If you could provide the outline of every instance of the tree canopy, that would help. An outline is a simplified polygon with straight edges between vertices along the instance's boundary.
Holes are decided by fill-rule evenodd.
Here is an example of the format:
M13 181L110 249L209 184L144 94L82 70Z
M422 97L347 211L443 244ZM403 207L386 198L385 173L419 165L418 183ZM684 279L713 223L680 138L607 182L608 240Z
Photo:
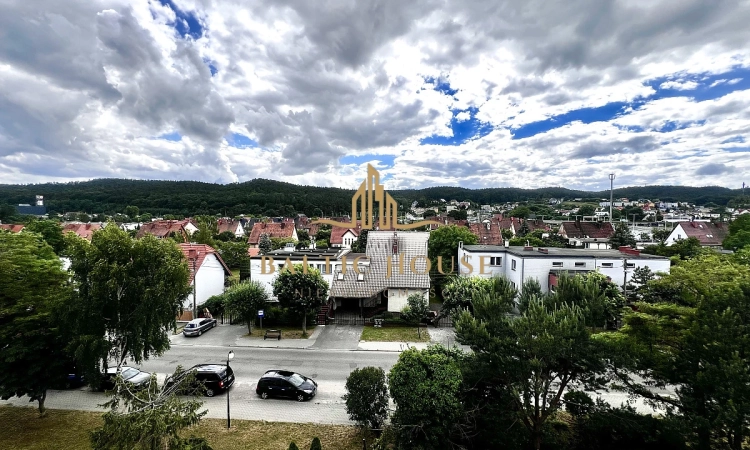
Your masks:
M301 264L297 264L290 267L285 267L280 270L273 284L273 292L282 306L298 312L303 315L303 334L306 334L307 315L321 307L328 298L328 284L322 277L319 270L309 267L305 267Z

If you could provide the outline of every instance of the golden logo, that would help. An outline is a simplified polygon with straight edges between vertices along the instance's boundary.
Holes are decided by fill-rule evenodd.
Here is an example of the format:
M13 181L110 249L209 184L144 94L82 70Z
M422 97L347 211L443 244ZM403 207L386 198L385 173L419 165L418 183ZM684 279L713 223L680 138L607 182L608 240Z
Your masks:
M315 224L328 224L336 227L357 228L357 202L362 210L361 228L367 230L373 229L374 224L374 203L378 203L378 225L380 229L391 230L389 229L404 230L416 228L431 224L438 224L440 222L424 220L408 224L398 224L398 204L384 189L379 180L379 173L372 165L368 164L367 179L363 181L352 199L352 207L351 222L340 222L328 219L322 219L311 222Z

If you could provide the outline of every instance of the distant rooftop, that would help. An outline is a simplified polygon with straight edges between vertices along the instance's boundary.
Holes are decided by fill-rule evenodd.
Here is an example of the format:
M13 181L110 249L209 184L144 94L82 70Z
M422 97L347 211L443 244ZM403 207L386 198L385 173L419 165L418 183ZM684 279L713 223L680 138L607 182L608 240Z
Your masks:
M539 247L534 247L530 250L524 250L524 247L513 246L509 247L490 245L464 245L463 247L466 251L473 252L502 252L521 257L536 258L534 257L542 258L552 256L564 258L607 258L611 259L628 258L634 258L662 260L667 259L666 257L641 253L638 255L631 254L612 249L608 250L585 249L581 249L550 247L542 247L546 252L539 251Z

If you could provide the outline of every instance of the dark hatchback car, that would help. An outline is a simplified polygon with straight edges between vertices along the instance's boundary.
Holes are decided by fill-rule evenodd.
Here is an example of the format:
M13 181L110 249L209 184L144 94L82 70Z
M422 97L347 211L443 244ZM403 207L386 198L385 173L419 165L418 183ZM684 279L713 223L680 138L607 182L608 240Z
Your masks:
M228 390L233 385L235 378L232 368L224 364L200 364L187 369L186 374L191 372L195 375L191 382L181 387L178 392L182 394L191 394L201 392L208 397L212 397L218 393ZM166 385L168 389L176 383L175 378L171 377L169 378Z
M300 402L313 398L317 392L317 383L312 379L300 374L294 372L281 370L269 370L262 376L257 385L256 392L261 398L265 399L269 397L278 397L293 398Z
M124 381L133 387L137 388L141 388L145 387L150 379L151 373L143 372L133 367L121 366L121 374ZM102 376L102 380L100 386L100 390L112 390L114 387L117 374L117 367L113 367L108 369Z
M186 336L200 336L204 332L208 330L217 326L217 320L212 318L200 318L192 320L187 324L183 330L183 334Z

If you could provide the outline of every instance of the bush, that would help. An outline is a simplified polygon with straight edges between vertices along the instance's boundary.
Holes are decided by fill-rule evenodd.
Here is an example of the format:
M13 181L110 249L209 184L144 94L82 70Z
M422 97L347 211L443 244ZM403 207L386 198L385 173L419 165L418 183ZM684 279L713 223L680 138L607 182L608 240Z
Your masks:
M280 306L267 306L264 312L264 316L263 321L264 327L278 325L299 326L302 320L302 314ZM313 323L317 316L317 312L311 312L307 317L308 323Z
M288 450L299 450L299 449L295 442L291 442L288 448Z
M198 309L202 312L204 308L207 308L213 317L216 318L224 314L226 306L225 305L225 299L224 295L215 295L206 300Z
M322 450L322 446L319 438L318 437L314 437L311 444L310 450Z
M573 390L565 393L563 398L566 411L568 412L577 419L581 417L589 414L594 410L595 404L589 395L582 391L577 391Z
M347 392L342 398L346 403L346 408L350 418L362 427L368 427L372 429L380 429L387 418L388 410L388 392L385 373L381 367L365 367L351 372L347 379L345 387Z

